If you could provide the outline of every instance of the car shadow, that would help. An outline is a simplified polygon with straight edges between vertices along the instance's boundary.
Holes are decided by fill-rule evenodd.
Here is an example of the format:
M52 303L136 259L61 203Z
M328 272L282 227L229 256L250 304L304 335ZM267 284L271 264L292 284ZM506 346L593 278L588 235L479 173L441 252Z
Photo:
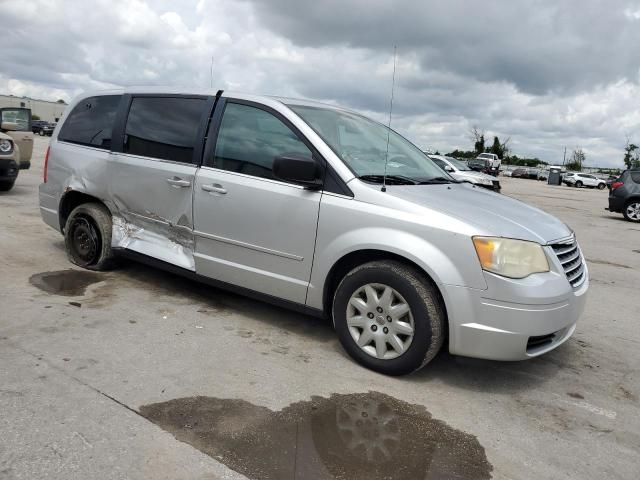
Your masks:
M342 348L334 331L331 320L303 314L224 290L140 263L130 261L121 265L115 273L142 289L164 298L168 297L182 305L196 304L201 312L209 313L213 316L240 315L285 331L291 335L299 335L318 342L334 342L333 350L347 362L354 362ZM463 357L449 354L445 346L433 361L417 372L398 378L403 382L425 384L436 381L443 382L454 387L472 391L483 392L512 393L531 388L549 381L564 369L579 372L574 363L579 354L571 339L557 349L540 357L520 362L501 362Z

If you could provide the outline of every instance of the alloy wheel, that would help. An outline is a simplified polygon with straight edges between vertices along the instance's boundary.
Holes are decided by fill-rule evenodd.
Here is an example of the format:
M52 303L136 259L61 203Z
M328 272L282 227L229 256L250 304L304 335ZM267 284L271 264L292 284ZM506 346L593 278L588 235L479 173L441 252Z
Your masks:
M626 210L627 216L631 219L635 221L640 221L640 202L634 202L627 205Z

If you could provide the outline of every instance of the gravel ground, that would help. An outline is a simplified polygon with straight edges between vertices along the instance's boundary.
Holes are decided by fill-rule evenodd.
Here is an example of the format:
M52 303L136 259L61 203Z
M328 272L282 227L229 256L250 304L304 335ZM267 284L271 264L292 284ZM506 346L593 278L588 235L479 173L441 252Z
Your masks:
M640 336L638 306L640 283L640 227L605 211L607 192L557 187L530 180L503 178L504 192L560 217L574 229L590 265L591 283L587 307L573 338L554 352L528 362L502 363L462 358L443 353L416 375L390 379L354 365L339 346L330 324L195 283L133 262L109 273L82 275L67 262L61 236L42 223L36 202L47 138L37 137L32 169L22 172L13 191L0 194L0 305L0 479L40 479L397 478L493 478L640 479Z

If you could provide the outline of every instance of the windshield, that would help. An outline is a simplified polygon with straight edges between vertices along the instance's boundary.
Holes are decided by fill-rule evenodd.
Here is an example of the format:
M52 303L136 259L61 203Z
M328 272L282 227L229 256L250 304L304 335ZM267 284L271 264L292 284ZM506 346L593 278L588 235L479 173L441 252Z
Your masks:
M335 109L296 105L289 105L328 145L358 177L365 177L364 180L378 182L385 173L385 159L387 155L387 138L388 140L388 159L386 170L387 178L394 177L396 181L404 179L411 183L427 182L431 180L446 182L455 181L437 166L423 152L410 142L395 132L380 124L357 114Z
M18 125L18 131L31 131L30 120L30 111L27 109L23 109L2 109L2 115L1 122L7 122L14 123Z
M463 171L469 171L471 170L465 162L449 157L446 157L449 162L458 170Z

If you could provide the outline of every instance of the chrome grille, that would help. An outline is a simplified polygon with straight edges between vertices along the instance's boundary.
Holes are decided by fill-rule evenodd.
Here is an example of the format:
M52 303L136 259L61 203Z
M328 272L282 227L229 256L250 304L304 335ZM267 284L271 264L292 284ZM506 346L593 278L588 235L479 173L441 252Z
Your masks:
M579 287L586 280L585 269L580 250L574 237L570 240L565 242L553 244L551 246L560 262L564 270L570 284L575 288Z

